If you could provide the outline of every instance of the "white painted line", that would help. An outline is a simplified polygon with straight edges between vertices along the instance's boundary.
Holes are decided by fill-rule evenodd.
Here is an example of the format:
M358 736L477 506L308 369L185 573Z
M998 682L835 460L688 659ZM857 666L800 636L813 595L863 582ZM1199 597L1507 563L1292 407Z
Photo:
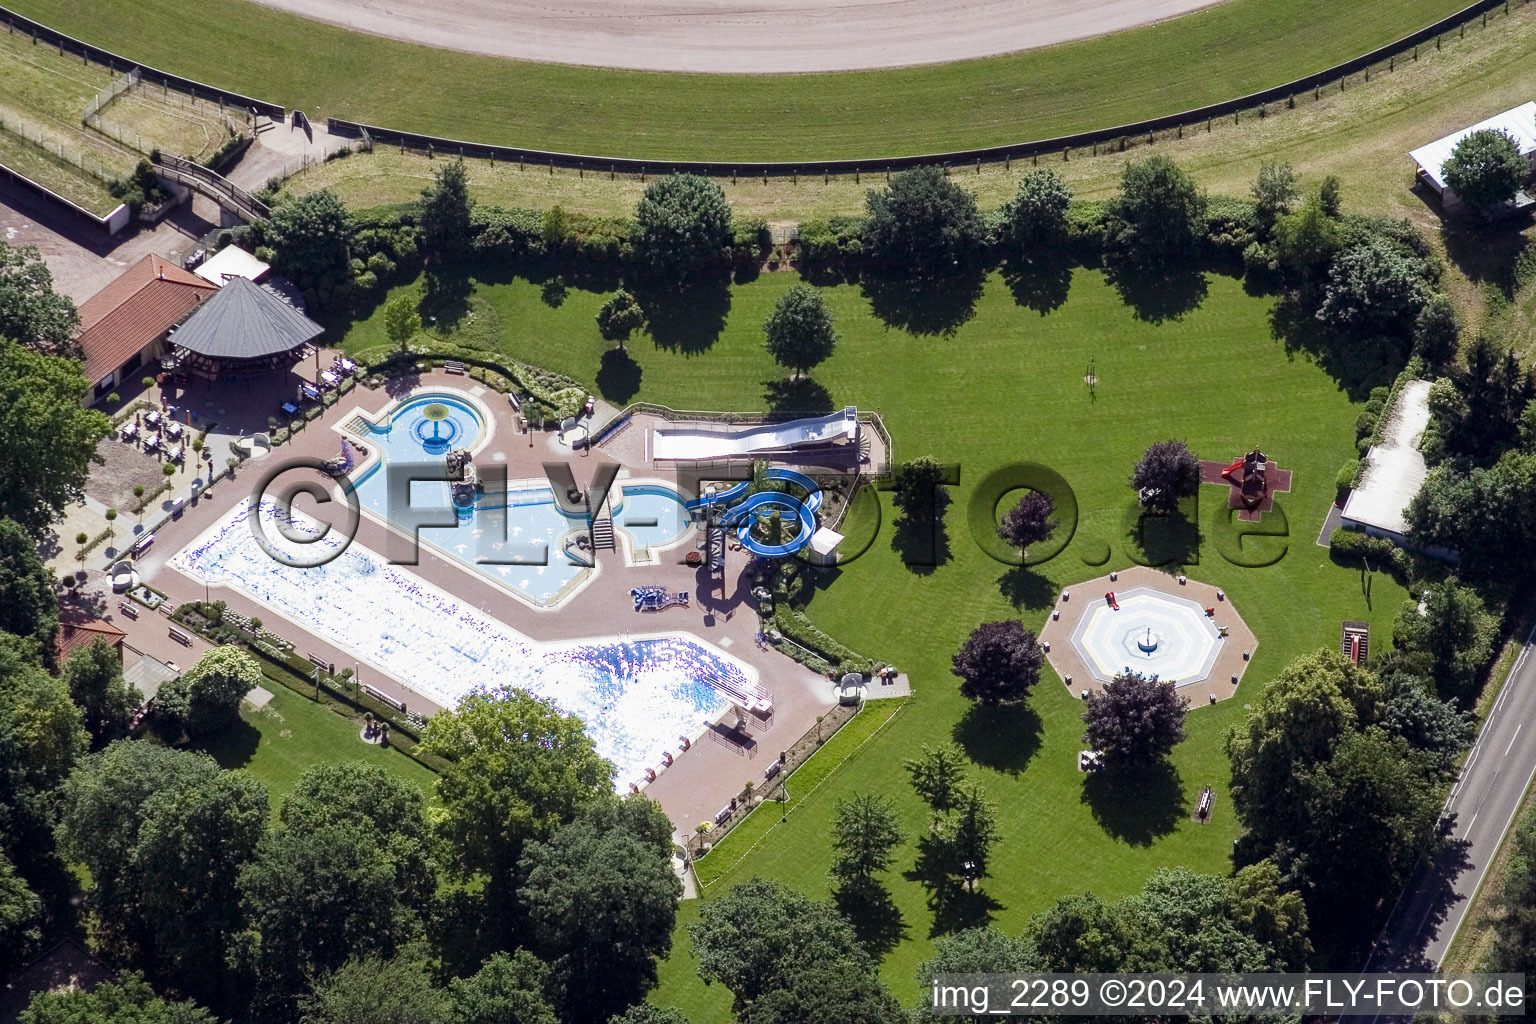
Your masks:
M1514 745L1520 731L1523 726L1523 722L1517 724L1515 733L1506 749L1504 756L1508 756Z
M1478 812L1474 812L1473 817L1469 819L1467 827L1461 838L1465 839L1469 833L1478 816Z

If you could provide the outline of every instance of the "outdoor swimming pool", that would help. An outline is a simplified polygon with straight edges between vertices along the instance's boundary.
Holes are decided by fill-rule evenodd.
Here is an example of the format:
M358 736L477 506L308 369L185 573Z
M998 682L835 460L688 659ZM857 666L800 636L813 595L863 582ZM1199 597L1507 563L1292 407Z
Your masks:
M252 534L252 504L243 501L170 560L171 566L197 580L237 590L354 657L364 666L388 675L440 705L450 706L471 689L507 684L525 688L582 719L599 752L619 768L615 788L624 789L668 750L726 709L727 703L709 681L713 677L747 691L758 688L753 670L707 644L679 635L553 644L538 643L356 543L329 562L312 568L293 568L271 558ZM262 503L262 524L269 543L307 562L317 561L314 545L295 545L278 531L279 509L271 500ZM293 514L293 526L314 536L317 524L301 513ZM327 536L317 544L334 551L341 541Z
M567 537L587 531L586 516L566 515L555 502L551 489L542 481L508 481L506 492L495 490L479 495L472 512L461 510L453 526L420 528L420 541L539 606L554 605L590 572L590 551L566 550ZM391 462L440 463L450 449L471 448L483 438L486 428L482 412L471 402L448 393L426 393L407 398L385 414L381 423L354 428L365 443L377 446L381 458L354 482L361 507L382 521L398 521L389 514L384 466ZM638 552L675 542L690 526L690 516L676 491L660 485L620 485L613 523L631 537L631 550ZM415 509L452 508L449 484L441 481L414 481L409 496Z

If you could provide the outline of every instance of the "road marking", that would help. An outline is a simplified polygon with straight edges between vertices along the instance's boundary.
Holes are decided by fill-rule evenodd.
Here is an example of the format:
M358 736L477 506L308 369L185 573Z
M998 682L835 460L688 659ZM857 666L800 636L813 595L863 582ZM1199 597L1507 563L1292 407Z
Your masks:
M1523 726L1523 722L1517 724L1514 736L1513 735L1509 745L1506 749L1504 756L1508 756L1514 745L1520 731Z
M1478 816L1478 812L1474 812L1472 818L1468 821L1468 825L1461 838L1465 839L1469 833Z

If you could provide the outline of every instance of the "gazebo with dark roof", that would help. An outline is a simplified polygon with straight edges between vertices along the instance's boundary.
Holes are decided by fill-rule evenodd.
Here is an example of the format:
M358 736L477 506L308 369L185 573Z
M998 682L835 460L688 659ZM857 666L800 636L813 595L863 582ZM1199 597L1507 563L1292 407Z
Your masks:
M324 330L276 294L244 278L233 278L202 304L171 337L181 369L207 379L239 380L293 366L302 356L304 347Z

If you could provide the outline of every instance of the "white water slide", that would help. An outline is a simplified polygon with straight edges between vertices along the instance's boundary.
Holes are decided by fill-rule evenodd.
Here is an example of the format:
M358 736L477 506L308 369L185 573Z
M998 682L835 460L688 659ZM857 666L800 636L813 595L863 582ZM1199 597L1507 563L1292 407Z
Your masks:
M739 429L672 429L658 428L653 431L651 455L657 461L690 461L742 456L762 452L783 451L805 446L829 444L844 438L857 443L859 427L856 407L849 406L840 412L825 416Z

